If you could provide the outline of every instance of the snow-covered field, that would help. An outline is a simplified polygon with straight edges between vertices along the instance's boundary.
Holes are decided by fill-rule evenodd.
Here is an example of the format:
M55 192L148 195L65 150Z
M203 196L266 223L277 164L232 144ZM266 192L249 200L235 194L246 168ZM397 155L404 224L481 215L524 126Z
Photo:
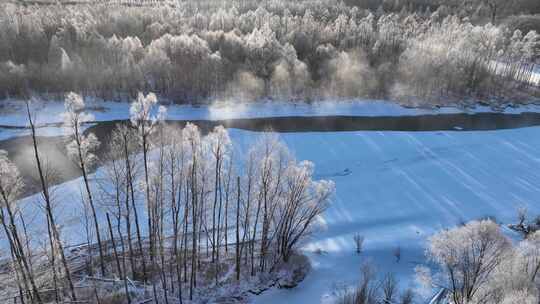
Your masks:
M257 303L329 303L337 286L354 283L358 277L360 265L367 260L372 260L381 272L394 272L405 288L411 283L414 266L424 261L423 255L426 239L439 229L483 216L494 216L503 223L514 222L517 207L526 207L532 215L540 214L540 126L520 129L473 132L366 132L284 133L282 138L299 159L312 160L316 166L316 177L336 181L336 193L331 206L322 219L323 227L303 246L313 263L313 270L297 288L289 290L272 290L252 299ZM384 112L377 112L372 103L363 113L361 103L318 108L286 105L284 109L277 106L261 105L258 112L253 109L238 112L224 108L193 108L175 107L169 111L176 118L217 118L283 115L391 115L420 113L424 110L387 107ZM64 234L70 244L82 243L84 236L81 221L80 195L81 179L59 185L55 192L63 219L62 223ZM259 133L233 129L230 135L240 155L258 137ZM30 224L33 229L45 231L43 215L35 212L34 202L39 199L37 195L25 199ZM96 119L127 118L127 105L113 104L119 108L108 112L96 113ZM353 234L365 235L364 252L359 256L354 253ZM393 251L397 246L401 246L402 256L400 264L395 262ZM0 124L17 123L21 120L0 116ZM51 109L48 115L54 116Z
M516 208L526 206L532 214L540 214L540 205L537 200L540 195L540 127L482 132L360 132L292 133L283 134L282 138L296 154L299 159L308 159L316 163L316 176L336 181L337 194L323 220L325 228L315 234L305 246L314 266L313 271L298 288L290 290L273 290L253 299L257 303L317 303L329 300L336 286L353 282L359 275L358 269L364 260L373 260L382 272L395 272L406 288L416 265L423 262L423 252L426 238L439 229L455 225L461 221L486 216L495 216L500 222L513 222ZM80 222L80 179L63 184L56 193L62 204L59 208L63 214L64 229L71 245L81 241L84 234ZM231 130L231 136L240 152L257 138L257 132ZM356 232L366 236L364 253L360 256L355 255L352 238ZM396 245L402 248L402 261L398 264L392 254ZM30 202L38 200L35 196L25 199ZM323 251L322 255L312 253L319 249ZM39 220L32 225L37 229Z
M315 269L298 288L293 290L274 290L256 299L256 303L319 303L329 299L336 285L353 282L358 279L361 262L372 259L382 272L393 272L403 280L412 279L414 266L423 261L423 254L426 238L441 228L452 226L460 222L485 216L495 216L499 221L507 223L515 220L516 209L521 206L527 207L533 215L540 213L540 205L537 200L540 193L540 150L539 127L512 130L481 132L355 132L308 134L286 134L282 137L300 158L314 160L318 175L335 180L337 194L332 206L325 214L326 230L317 234L306 246L307 251L321 249L328 253L321 255L310 253ZM366 237L364 253L359 257L354 254L354 244L352 240L355 233L360 233ZM396 263L392 253L396 245L402 248L402 259L400 263ZM338 174L347 170L351 174Z

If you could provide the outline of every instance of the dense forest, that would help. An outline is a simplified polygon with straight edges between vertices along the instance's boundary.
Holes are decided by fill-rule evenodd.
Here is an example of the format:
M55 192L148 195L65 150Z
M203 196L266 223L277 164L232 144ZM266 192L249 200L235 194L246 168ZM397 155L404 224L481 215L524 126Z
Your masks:
M538 97L538 77L534 69L540 55L540 36L537 32L539 6L536 1L517 0L513 1L484 0L470 1L370 0L248 1L73 1L63 5L54 1L34 1L0 4L0 93L3 97L24 96L35 94L58 97L71 90L104 99L127 99L135 97L138 91L151 91L168 100L181 103L234 98L248 101L266 98L282 100L311 100L325 98L390 98L405 102L438 104L467 98L497 103L503 101L525 102Z

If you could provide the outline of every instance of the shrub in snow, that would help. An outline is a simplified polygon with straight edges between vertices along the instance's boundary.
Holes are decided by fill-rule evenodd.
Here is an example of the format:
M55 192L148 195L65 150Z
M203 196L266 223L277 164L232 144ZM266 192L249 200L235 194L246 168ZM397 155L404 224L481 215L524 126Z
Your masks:
M393 253L393 254L396 259L396 263L399 263L401 260L401 254L402 254L401 250L401 246L398 246L394 248Z
M400 293L398 288L399 282L396 278L393 273L389 273L381 277L377 275L376 269L370 263L366 263L361 266L361 274L359 282L352 288L347 286L342 287L338 290L336 303L341 304L407 304L412 304L416 295L414 293L411 289L407 289Z
M357 254L361 254L363 249L363 245L365 238L365 237L359 234L355 234L353 238L355 244L356 252Z

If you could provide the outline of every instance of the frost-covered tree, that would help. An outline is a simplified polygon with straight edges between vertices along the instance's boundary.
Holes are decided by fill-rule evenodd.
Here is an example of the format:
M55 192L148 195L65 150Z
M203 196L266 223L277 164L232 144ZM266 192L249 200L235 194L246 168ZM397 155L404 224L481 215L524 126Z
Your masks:
M156 125L166 117L166 108L162 106L157 107L157 96L153 93L149 93L146 97L143 93L139 93L137 97L130 106L130 119L132 126L136 128L138 139L142 148L145 180L145 188L148 222L148 231L150 238L151 247L153 246L154 238L156 232L152 226L154 214L153 215L154 203L151 199L149 176L149 165L148 154L151 143L149 136L153 132ZM153 248L150 248L150 254L153 258Z
M166 124L163 120L165 110L158 109L156 96L141 94L131 107L131 121L127 124L119 122L113 131L105 153L101 160L98 179L88 180L87 186L106 214L110 246L104 246L110 259L103 259L105 269L112 275L122 278L127 301L135 300L138 296L130 291L129 281L144 281L152 285L154 301L162 299L184 298L183 290L189 286L189 298L196 299L201 284L206 287L208 277L218 286L223 282L223 265L230 263L234 254L238 281L244 276L270 273L289 262L301 243L317 224L317 219L327 207L335 186L329 181L314 181L313 166L310 162L297 162L277 136L268 130L249 150L246 161L236 164L241 159L233 156L234 146L226 127L217 126L205 136L196 125L189 123L182 127L175 123ZM55 298L61 301L63 284L67 283L73 299L87 300L88 296L83 292L76 292L71 273L73 260L67 258L56 221L53 197L50 193L50 180L43 166L30 108L28 110L37 166L45 203L43 210L48 218L49 245L45 245L52 272ZM84 169L96 160L81 129L89 118L85 115L82 97L70 93L66 99L65 126L70 135L69 154ZM20 179L11 165L4 165L8 157L0 152L0 196L5 186L14 192L6 197L14 203ZM15 255L14 262L22 292L29 293L28 271ZM0 220L9 236L16 235L11 231L10 215L3 216L10 208L2 209ZM236 231L236 252L232 253L227 249L229 231ZM88 209L84 208L88 240L92 216ZM148 219L149 227L148 232L140 227L139 219ZM87 263L91 263L94 254L89 240ZM138 215L143 203L148 215ZM108 278L93 278L108 285ZM144 169L144 149L146 149L147 165ZM91 267L86 265L87 274L92 275ZM236 221L230 221L231 214L236 214ZM206 270L214 271L210 277L205 274ZM144 240L143 232L148 234L148 241Z
M452 301L457 304L469 303L474 300L478 301L479 290L488 282L491 275L507 256L510 245L510 241L501 233L497 224L491 221L486 220L470 222L464 226L441 232L429 239L428 256L432 261L440 265L446 282L446 286L449 290Z
M156 225L157 221L156 207L159 202L152 195L150 182L149 151L151 144L149 136L155 131L155 126L165 119L166 113L166 109L163 105L156 108L158 100L154 93L150 93L146 96L139 92L137 97L132 103L130 109L130 120L132 125L137 131L137 137L143 153L144 181L144 190L146 199L147 221L147 226L149 238L149 252L152 269L156 268L156 245L159 229ZM152 284L154 299L157 303L157 292L155 283L152 279Z
M189 159L188 163L189 169L189 177L188 181L189 189L189 202L185 203L190 205L191 217L191 274L189 282L189 294L190 300L192 300L197 279L197 264L198 246L197 246L199 227L200 206L202 206L202 203L199 198L201 191L198 173L201 166L202 158L201 134L197 126L190 123L188 123L182 131L183 144L188 154ZM185 231L187 231L187 220L185 225Z
M184 253L186 246L186 232L183 228L187 224L188 216L188 202L186 196L187 190L186 180L188 176L188 169L185 148L183 144L182 132L173 126L167 126L162 130L164 134L162 137L165 145L163 153L164 179L164 200L168 201L163 203L163 208L169 211L172 236L172 245L171 254L174 258L174 263L171 264L169 270L172 282L176 281L176 283L172 283L170 292L177 295L180 300L183 295L182 277L183 275L182 268L187 262L187 258ZM161 249L161 257L165 254L164 249Z
M126 125L118 125L113 131L110 146L110 152L113 158L118 159L124 163L119 167L124 172L125 184L125 221L128 247L130 256L130 262L132 266L135 264L135 250L132 244L132 218L134 223L137 242L137 248L140 254L141 260L142 275L146 280L147 274L146 260L144 254L139 212L136 198L137 194L137 189L136 185L139 174L138 158L137 153L139 150L139 143L137 135L137 131Z
M285 171L285 175L283 199L279 204L277 208L277 216L276 223L278 251L284 262L288 261L294 251L295 247L314 226L318 217L325 211L329 204L329 200L335 189L334 182L325 180L313 181L313 164L308 161L303 161L297 164L295 163L290 163Z
M540 243L536 234L521 242L517 246L513 246L507 237L503 235L498 225L488 220L470 222L461 227L445 230L431 237L427 253L429 258L440 266L440 272L432 275L429 269L422 267L417 268L418 279L431 287L444 287L449 291L448 298L453 303L482 304L523 303L537 303L539 298L538 279Z
M212 235L211 239L212 253L212 261L219 265L219 250L221 243L221 225L224 194L225 190L223 186L224 180L224 173L228 159L230 156L232 143L227 130L222 126L217 126L207 137L209 151L211 155L211 161L214 162L214 197L212 207Z
M17 279L20 290L21 300L26 298L33 303L43 303L35 281L35 276L30 264L31 255L27 251L24 245L17 223L17 219L18 209L16 205L16 200L18 199L24 185L19 172L15 165L8 159L8 155L6 151L0 149L0 223L4 230L5 235L9 245ZM26 295L23 299L22 295Z
M16 166L9 160L7 152L3 150L0 150L0 194L2 199L3 205L7 206L10 205L19 198L19 196L24 186L22 179L18 170Z
M73 92L66 94L65 103L65 110L62 114L64 122L64 126L69 141L66 147L68 155L77 165L80 169L82 174L85 187L87 201L91 208L100 256L100 267L102 276L105 276L105 269L103 247L95 203L92 194L89 178L89 172L96 163L97 158L94 152L98 148L100 143L96 136L92 133L86 134L82 131L83 124L93 120L93 115L84 112L85 106L84 99L79 95Z
M276 227L270 227L275 221L275 215L284 192L285 178L287 167L290 163L290 154L286 146L280 141L278 136L271 132L266 132L252 149L251 153L254 153L255 161L258 162L256 169L256 190L258 194L255 198L257 202L254 224L254 229L252 242L255 242L256 233L259 220L259 214L261 215L260 224L261 222L260 237L261 241L260 250L260 271L262 272L266 270L268 255L274 239ZM252 260L254 254L252 251Z

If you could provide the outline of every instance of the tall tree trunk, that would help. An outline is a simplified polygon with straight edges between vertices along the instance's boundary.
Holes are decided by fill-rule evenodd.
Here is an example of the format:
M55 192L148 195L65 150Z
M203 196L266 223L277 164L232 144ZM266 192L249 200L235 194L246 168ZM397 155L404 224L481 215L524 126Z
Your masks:
M124 283L124 287L128 304L131 304L131 297L129 293L128 282L128 273L126 261L126 252L124 242L124 238L122 234L121 227L121 215L120 212L117 218L117 224L116 226L117 232L119 236L121 244L122 266L124 270L123 273L122 279Z
M125 224L126 228L129 259L131 272L131 277L133 277L133 274L135 267L132 239L131 233L131 212L129 202L130 195L129 192L129 184L126 180L125 198L124 202L126 210L125 219L126 223ZM128 276L127 271L127 270L124 265L125 271L126 278ZM120 223L120 218L119 220L119 225ZM120 234L120 230L119 228L119 232Z
M240 231L239 233L240 227L240 195L240 178L238 175L237 180L237 196L236 217L236 280L239 281L240 279L240 263L241 259L240 246Z
M141 234L139 221L138 212L135 200L135 193L133 183L133 174L131 168L131 163L129 158L130 156L128 149L128 144L129 139L128 139L126 134L124 134L123 139L124 151L124 155L126 163L127 173L128 182L131 196L131 202L134 214L138 247L140 256L141 256L143 276L143 280L147 282L148 276L146 266L146 261L142 243L142 238ZM131 270L134 272L134 269Z
M115 243L114 235L110 218L109 213L106 213L106 217L110 236L111 244L113 248L113 252L116 264L119 277L121 278L123 277L123 273L119 257L116 246L116 241Z
M61 260L66 274L66 278L68 282L71 293L72 300L77 301L74 285L71 277L71 273L68 267L67 261L64 253L63 246L61 243L59 233L57 229L52 209L52 203L50 198L48 189L41 163L41 160L39 156L38 147L35 128L32 118L28 101L26 104L28 118L31 129L31 135L33 143L34 153L35 158L41 185L46 205L45 207L45 211L49 220L52 233L53 239L56 240L59 248Z
M188 267L187 262L188 238L187 240L188 231L188 227L189 211L190 213L189 206L189 198L188 196L190 192L189 189L189 182L187 178L186 180L186 192L185 190L186 195L185 199L184 218L183 239L183 247L184 249L183 254L184 260L183 258L184 279L184 283L187 283L188 278L187 273Z
M216 211L218 198L218 194L217 187L218 189L219 169L219 157L216 157L215 174L214 193L214 197L212 217L212 263L215 263L216 245Z
M228 253L228 211L230 195L230 184L232 167L231 164L232 160L230 160L229 164L227 177L226 192L225 202L224 215L224 232L225 230L224 236L225 248L225 252Z
M196 180L196 160L194 156L191 172L191 188L192 210L192 249L191 268L190 291L190 300L193 300L193 289L196 284L197 258L197 213L197 203ZM195 149L192 150L195 151Z
M81 144L79 131L77 125L75 125L75 138L77 146L79 161L79 165L82 173L89 204L91 208L94 224L98 246L99 251L101 275L105 277L105 271L104 258L101 238L99 225L97 217L96 209L94 204L92 195L87 174L86 166L84 158L83 159Z
M261 202L259 197L256 211L255 220L253 227L253 231L251 240L250 245L251 268L251 276L255 276L254 258L255 259L254 255L255 249L256 236L258 223L261 206Z
M53 279L53 284L55 292L55 302L58 303L60 302L60 297L58 287L58 278L56 262L56 246L54 240L53 241L52 231L49 218L47 218L47 222L48 236L49 245L51 248L51 264ZM89 249L91 245L89 241L88 241L87 245Z
M152 202L150 195L149 173L148 170L148 144L149 146L147 135L144 126L145 121L143 122L141 134L142 132L143 159L145 180L145 188L147 211L148 222L149 244L149 249L151 269L150 276L152 277L155 267L156 269L155 256L155 233L156 233L154 225L155 218L154 211L154 202ZM154 280L150 278L155 303L158 303L156 286Z

